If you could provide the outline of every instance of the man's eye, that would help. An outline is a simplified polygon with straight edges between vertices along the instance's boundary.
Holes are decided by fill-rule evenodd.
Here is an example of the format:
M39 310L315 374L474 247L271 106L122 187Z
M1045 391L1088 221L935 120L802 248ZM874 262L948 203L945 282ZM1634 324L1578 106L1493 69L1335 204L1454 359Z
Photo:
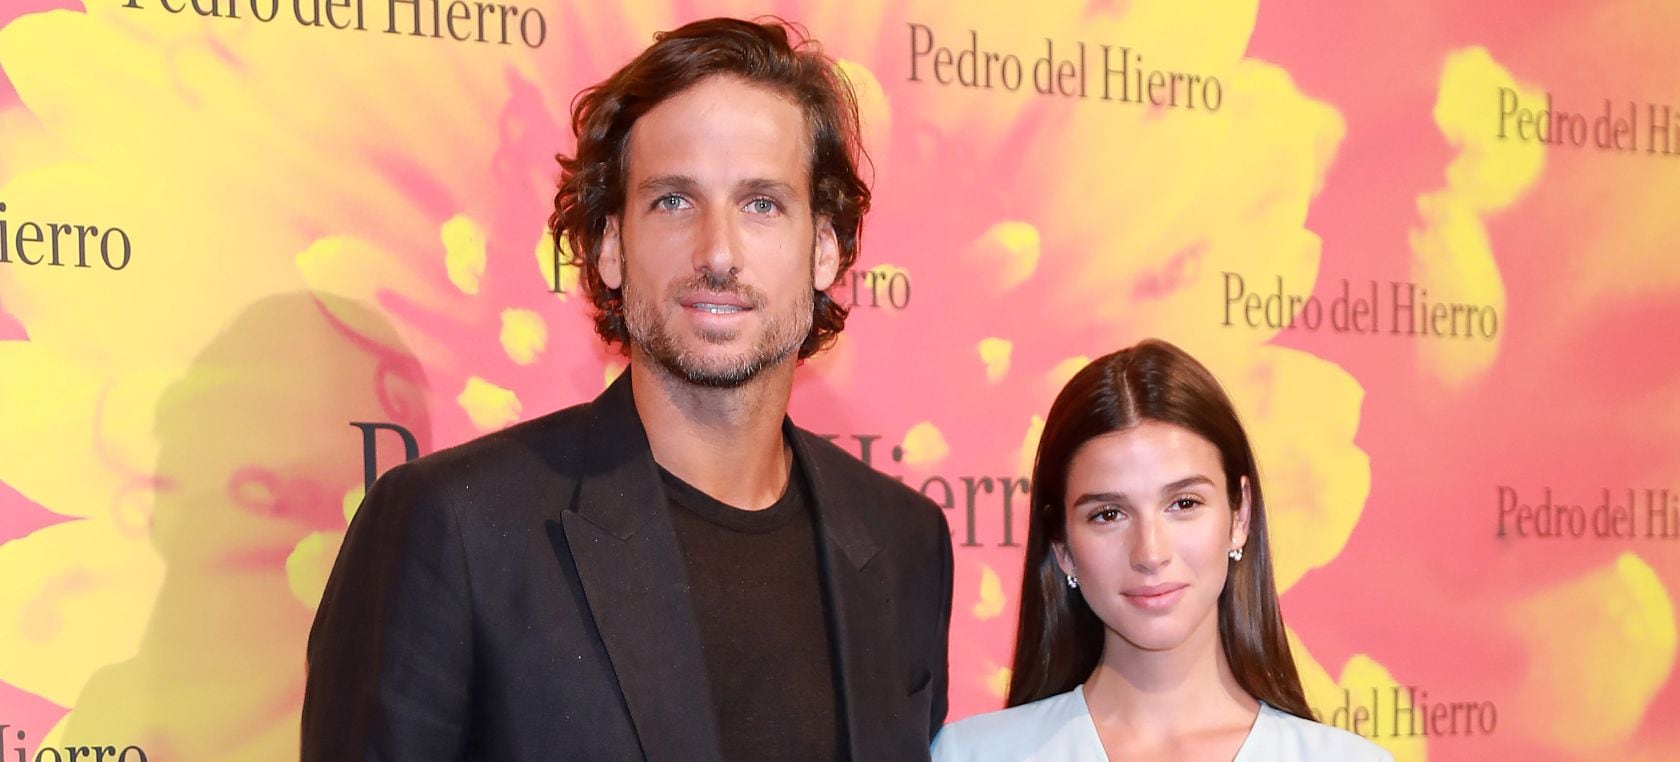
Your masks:
M679 195L673 194L668 194L655 200L655 207L664 210L673 211L682 209L686 202L684 198Z
M748 207L752 212L759 214L770 214L775 212L778 208L775 202L767 198L757 198L749 202Z

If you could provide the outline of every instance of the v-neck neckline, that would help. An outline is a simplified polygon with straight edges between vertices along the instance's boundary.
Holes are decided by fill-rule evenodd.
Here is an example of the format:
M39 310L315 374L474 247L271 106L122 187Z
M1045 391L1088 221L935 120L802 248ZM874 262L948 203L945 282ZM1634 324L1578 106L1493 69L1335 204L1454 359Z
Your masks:
M1085 698L1085 684L1081 684L1073 689L1079 710L1085 720L1084 724L1089 733L1089 739L1095 751L1104 759L1109 759L1106 750L1102 744L1100 734ZM1260 701L1257 713L1235 754L1230 762L1244 762L1244 755L1256 733L1260 728L1270 708L1264 701Z

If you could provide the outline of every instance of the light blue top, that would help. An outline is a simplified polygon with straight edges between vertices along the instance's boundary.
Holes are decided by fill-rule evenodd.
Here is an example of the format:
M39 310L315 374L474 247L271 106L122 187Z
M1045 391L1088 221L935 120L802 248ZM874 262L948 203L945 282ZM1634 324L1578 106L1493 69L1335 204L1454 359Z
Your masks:
M975 716L945 726L934 740L932 751L933 762L1108 762L1080 688L1068 692L1016 707ZM1341 729L1297 717L1262 703L1257 719L1232 762L1394 762L1390 753L1362 737Z

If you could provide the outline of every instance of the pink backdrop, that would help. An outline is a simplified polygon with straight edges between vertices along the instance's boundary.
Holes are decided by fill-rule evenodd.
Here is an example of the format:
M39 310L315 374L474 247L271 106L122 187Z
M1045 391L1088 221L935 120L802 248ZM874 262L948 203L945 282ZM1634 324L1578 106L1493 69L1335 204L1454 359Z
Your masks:
M400 425L427 452L594 396L623 366L594 339L570 268L556 270L543 235L571 97L646 46L652 33L704 15L775 13L806 24L859 87L877 191L858 274L841 291L858 306L838 347L802 369L792 415L944 504L958 543L951 664L953 719L1000 706L1011 646L1031 452L1053 393L1085 360L1153 335L1189 348L1226 382L1260 451L1286 617L1314 707L1388 747L1400 760L1680 758L1674 593L1680 583L1680 267L1672 255L1680 172L1680 11L1639 2L1455 3L1108 2L1035 4L571 3L467 10L432 36L432 1L349 0L330 10L253 0L27 0L0 8L0 697L0 751L106 743L165 759L295 759L306 628L364 478L362 424ZM379 470L405 457L398 433L376 433Z

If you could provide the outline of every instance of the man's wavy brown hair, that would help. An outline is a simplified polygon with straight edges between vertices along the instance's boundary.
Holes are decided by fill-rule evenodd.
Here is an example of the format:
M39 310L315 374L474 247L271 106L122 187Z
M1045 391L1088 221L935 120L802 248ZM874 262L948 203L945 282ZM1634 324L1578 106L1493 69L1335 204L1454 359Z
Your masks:
M572 126L577 143L575 156L557 155L561 173L549 226L558 255L580 270L582 287L593 302L596 331L609 343L618 342L628 354L629 339L621 290L606 288L599 271L600 247L609 217L622 214L626 201L629 135L636 120L658 104L711 76L733 76L783 95L802 109L808 131L811 206L815 217L829 219L839 246L837 283L855 261L871 192L858 173L859 162L868 160L861 144L857 100L848 80L801 28L778 19L754 21L715 17L655 35L655 43L607 79L579 93L572 106ZM797 355L802 360L831 344L844 327L848 309L820 290L813 295L813 324Z

